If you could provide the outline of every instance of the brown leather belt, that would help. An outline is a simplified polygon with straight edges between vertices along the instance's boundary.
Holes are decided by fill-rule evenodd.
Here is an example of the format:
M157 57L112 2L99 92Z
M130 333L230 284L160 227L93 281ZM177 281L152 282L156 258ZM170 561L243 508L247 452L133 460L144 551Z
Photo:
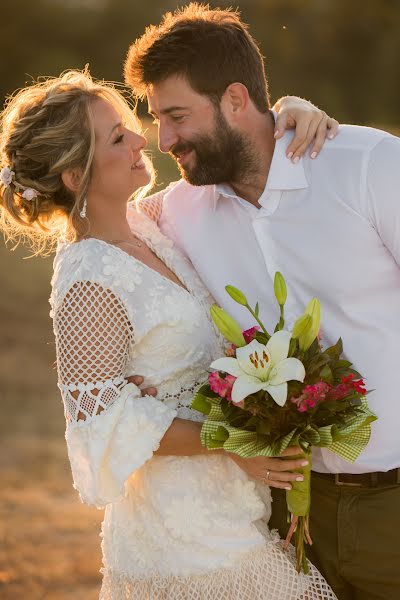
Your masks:
M313 474L319 477L331 480L337 485L344 486L367 487L374 487L400 484L400 467L386 472L377 472L357 474L343 473L338 473L334 474L326 473L313 472Z

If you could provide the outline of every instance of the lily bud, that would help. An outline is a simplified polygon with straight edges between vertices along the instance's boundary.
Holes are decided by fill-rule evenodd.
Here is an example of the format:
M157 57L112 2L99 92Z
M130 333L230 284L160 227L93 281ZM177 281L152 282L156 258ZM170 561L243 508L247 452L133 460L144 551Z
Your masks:
M246 296L240 290L235 287L231 285L227 285L225 288L227 292L234 301L244 306L247 306L248 304Z
M317 298L313 298L308 305L304 313L312 316L312 324L310 328L303 337L299 339L300 348L304 351L308 350L314 341L317 336L320 329L320 314L321 308L319 300Z
M311 315L306 313L297 319L294 325L292 334L292 338L297 339L303 336L308 332L312 325L313 320Z
M215 304L210 308L211 317L214 323L223 336L237 347L241 347L246 345L246 343L239 325L230 315L221 308Z
M287 289L284 277L282 275L280 272L276 272L274 279L274 293L279 305L282 306L285 304L287 297Z

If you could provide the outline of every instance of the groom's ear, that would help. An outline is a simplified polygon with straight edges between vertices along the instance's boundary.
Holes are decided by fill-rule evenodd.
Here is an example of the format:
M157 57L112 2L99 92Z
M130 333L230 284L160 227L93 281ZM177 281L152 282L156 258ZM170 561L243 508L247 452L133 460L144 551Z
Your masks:
M246 111L249 105L250 99L246 86L241 83L231 83L226 89L221 100L222 105L221 107L226 117L230 114L231 118L240 117L242 113Z

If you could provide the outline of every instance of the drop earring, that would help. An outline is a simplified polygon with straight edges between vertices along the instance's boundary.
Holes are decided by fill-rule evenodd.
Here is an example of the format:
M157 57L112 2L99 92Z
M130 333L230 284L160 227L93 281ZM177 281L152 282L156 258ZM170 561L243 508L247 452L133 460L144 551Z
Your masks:
M79 214L80 214L80 216L83 220L86 216L87 204L87 198L85 197L82 208Z

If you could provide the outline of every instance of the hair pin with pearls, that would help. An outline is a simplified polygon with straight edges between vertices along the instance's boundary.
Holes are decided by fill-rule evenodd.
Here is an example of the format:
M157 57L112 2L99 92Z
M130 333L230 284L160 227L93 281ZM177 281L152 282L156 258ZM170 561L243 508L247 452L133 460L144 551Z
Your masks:
M25 200L29 201L33 201L37 198L39 194L34 188L26 187L19 183L15 179L15 173L10 167L6 166L1 169L0 174L0 181L6 188L13 184L16 189L17 193L21 193L22 189L22 196Z

